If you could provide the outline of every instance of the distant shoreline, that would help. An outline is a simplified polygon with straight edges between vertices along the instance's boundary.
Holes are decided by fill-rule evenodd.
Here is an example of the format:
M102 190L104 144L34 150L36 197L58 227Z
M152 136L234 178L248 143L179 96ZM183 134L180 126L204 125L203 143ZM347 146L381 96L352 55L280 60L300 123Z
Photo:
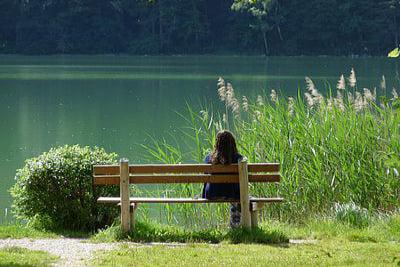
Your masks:
M347 58L351 59L364 58L389 58L384 55L275 55L267 56L260 54L147 54L127 54L123 53L119 54L24 54L0 53L1 57L13 56L28 57L76 57L80 56L91 57L98 57L102 56L107 57L161 57L217 57L239 57L262 58L303 58L307 57L330 58Z

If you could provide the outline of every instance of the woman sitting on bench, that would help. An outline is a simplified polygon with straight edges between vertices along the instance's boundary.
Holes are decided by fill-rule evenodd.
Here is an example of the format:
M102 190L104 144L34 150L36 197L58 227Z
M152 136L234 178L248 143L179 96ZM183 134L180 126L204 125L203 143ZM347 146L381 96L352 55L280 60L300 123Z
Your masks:
M218 132L214 149L205 159L205 163L218 164L232 164L237 163L243 157L237 151L236 141L232 133L226 130ZM239 183L205 183L203 188L202 197L209 199L225 199L240 200L240 190ZM236 228L240 226L241 210L240 203L231 203L230 210L230 224L231 228Z

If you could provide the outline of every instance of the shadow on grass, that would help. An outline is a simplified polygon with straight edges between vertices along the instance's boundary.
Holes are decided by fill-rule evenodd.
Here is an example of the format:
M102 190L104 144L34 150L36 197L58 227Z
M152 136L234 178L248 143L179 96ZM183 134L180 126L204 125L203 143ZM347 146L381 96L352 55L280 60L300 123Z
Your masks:
M275 229L268 229L268 230L261 228L255 228L250 230L242 228L238 228L240 229L231 230L226 234L230 242L235 244L240 243L249 243L272 244L278 244L289 243L289 238L281 230Z
M93 241L104 242L111 242L123 240L127 240L135 242L171 242L188 243L199 242L214 243L227 242L235 244L242 243L275 244L288 243L289 239L283 232L277 229L268 229L258 228L249 230L240 228L232 230L226 230L210 229L198 231L194 231L186 230L182 228L173 226L168 226L139 222L135 224L135 229L129 233L124 235L121 231L119 225L113 226L101 231L91 238Z

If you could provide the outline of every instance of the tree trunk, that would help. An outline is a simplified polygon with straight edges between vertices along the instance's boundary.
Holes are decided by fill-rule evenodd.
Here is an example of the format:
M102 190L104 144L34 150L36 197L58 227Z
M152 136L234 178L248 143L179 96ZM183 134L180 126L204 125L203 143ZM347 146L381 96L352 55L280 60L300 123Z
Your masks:
M398 27L397 23L396 14L394 16L394 22L395 34L395 38L396 46L397 48L400 44L399 43L399 34Z
M277 29L281 42L282 40L283 42L283 38L281 32L280 26L278 24Z
M267 31L262 30L263 38L264 41L265 55L268 56L269 52L267 39L266 32Z
M159 24L159 50L161 53L163 46L163 35L162 18L162 6L161 1L163 0L159 0L158 2L158 6Z

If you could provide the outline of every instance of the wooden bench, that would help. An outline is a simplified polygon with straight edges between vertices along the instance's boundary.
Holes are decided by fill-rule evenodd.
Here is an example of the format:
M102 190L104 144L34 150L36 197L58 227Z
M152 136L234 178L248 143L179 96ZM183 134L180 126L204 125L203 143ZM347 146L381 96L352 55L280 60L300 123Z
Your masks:
M241 218L241 225L246 228L257 227L257 212L262 209L265 203L282 202L283 198L277 197L259 198L249 197L249 182L272 182L276 183L280 181L280 165L277 163L256 163L248 164L246 157L237 164L227 165L195 164L176 164L140 165L129 165L128 160L124 159L120 159L120 165L95 165L93 169L93 183L95 186L120 185L120 197L98 197L97 203L115 204L120 205L121 213L121 225L123 232L129 232L134 226L134 213L139 203L203 203L240 202L242 207ZM212 200L201 198L156 198L130 197L129 184L154 184L177 183L207 183L239 183L240 187L240 199L236 200Z

